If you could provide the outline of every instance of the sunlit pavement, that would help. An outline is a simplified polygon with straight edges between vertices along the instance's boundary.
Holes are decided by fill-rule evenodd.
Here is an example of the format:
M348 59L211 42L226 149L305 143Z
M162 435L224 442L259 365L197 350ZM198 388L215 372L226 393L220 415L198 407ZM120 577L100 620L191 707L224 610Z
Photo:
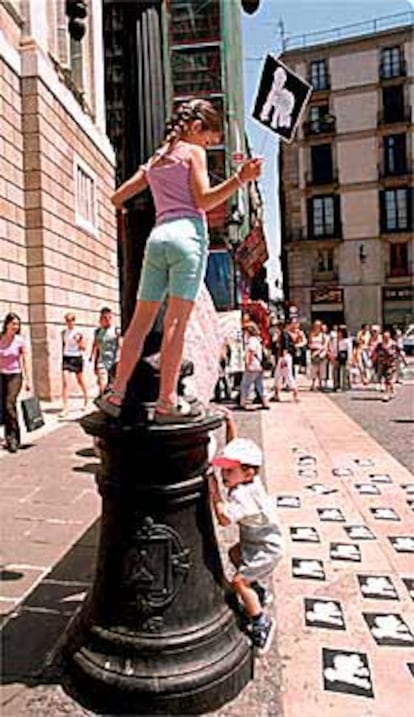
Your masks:
M266 458L266 474L269 490L279 506L278 513L285 537L286 553L275 575L274 586L278 633L269 655L256 662L255 678L238 697L215 714L230 717L326 717L390 717L397 708L404 717L413 694L414 635L413 584L414 579L413 476L325 394L309 392L307 379L301 378L300 404L293 403L289 394L282 394L282 403L271 404L271 411L234 412L241 434L262 442ZM98 464L90 443L75 420L60 424L51 412L47 427L30 437L31 446L13 456L1 450L3 574L0 605L4 615L4 661L3 716L69 714L73 717L90 714L64 694L58 683L59 675L50 675L45 668L64 629L86 594L93 576L99 506L94 479ZM234 529L220 529L219 537L226 568L226 550L236 536Z

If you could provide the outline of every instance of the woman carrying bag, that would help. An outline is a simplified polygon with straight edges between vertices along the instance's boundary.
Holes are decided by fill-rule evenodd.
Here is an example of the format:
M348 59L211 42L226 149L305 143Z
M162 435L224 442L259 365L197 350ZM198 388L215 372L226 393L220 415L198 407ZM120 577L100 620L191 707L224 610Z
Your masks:
M1 391L2 411L5 428L5 447L11 453L16 453L20 445L20 429L17 412L17 399L24 382L26 391L30 391L30 383L28 369L26 342L20 334L21 326L21 321L18 315L14 313L8 313L5 318L0 336L0 359Z

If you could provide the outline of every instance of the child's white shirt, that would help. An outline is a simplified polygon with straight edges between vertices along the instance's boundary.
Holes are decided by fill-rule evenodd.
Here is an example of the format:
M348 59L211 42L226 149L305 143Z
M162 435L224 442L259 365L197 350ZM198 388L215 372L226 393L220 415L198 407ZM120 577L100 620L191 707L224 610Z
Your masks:
M253 480L248 483L241 483L229 490L228 496L225 502L225 513L229 519L233 522L252 527L261 527L265 525L277 524L275 507L272 500L266 491L259 475L255 475Z

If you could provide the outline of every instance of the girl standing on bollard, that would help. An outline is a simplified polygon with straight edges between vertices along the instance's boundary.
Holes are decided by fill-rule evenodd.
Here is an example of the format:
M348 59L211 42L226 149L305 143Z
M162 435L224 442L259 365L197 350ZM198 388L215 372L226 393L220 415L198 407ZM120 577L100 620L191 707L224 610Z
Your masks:
M246 160L232 176L214 187L210 187L207 169L206 147L220 141L221 132L219 115L209 101L194 99L179 106L173 119L168 126L165 141L151 158L128 180L119 187L112 197L112 203L120 210L128 199L150 187L156 208L156 223L147 241L135 311L125 336L113 386L95 402L107 415L119 417L127 385L137 362L141 356L145 340L155 320L164 296L168 294L161 350L160 375L160 391L155 410L156 423L185 422L196 418L201 411L177 396L177 384L183 351L185 329L205 273L208 254L208 243L206 213L227 200L247 182L257 179L260 175L262 160L253 158Z
M2 413L4 417L5 433L5 444L8 451L15 454L20 446L20 430L17 413L17 397L21 390L24 379L26 391L30 391L30 383L28 369L26 342L20 334L21 324L19 316L14 313L8 313L5 318L0 336L0 364Z

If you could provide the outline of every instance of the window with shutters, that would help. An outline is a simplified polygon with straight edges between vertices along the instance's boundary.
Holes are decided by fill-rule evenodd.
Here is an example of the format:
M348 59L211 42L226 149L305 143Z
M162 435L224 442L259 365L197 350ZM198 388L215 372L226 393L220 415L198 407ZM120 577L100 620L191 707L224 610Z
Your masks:
M77 225L95 235L97 231L96 193L96 178L94 172L81 160L77 158L75 161L74 173L75 183L75 209L76 215L75 220Z

